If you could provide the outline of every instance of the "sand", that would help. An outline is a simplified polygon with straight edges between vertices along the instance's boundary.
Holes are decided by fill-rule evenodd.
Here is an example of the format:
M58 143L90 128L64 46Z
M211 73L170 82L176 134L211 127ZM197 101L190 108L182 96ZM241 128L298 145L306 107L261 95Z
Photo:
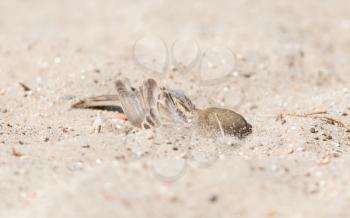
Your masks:
M350 126L350 20L348 0L258 1L249 0L194 2L182 1L156 1L38 0L24 1L0 1L0 217L243 217L349 217L350 193L350 135L346 128L320 118L286 116L282 119L275 120L280 112L304 113L326 111L328 116ZM199 137L186 127L161 128L154 130L139 130L117 120L111 111L71 110L69 106L82 98L95 95L115 93L114 80L127 76L136 85L149 76L172 88L184 90L199 107L220 106L232 109L243 115L253 125L253 133L244 139L229 137L211 139ZM160 71L166 58L160 39L170 47L175 40L196 39L202 53L209 48L200 68L193 43L181 44L177 59L187 64L194 60L197 65L185 73L173 63L166 71L151 75L145 69L145 65ZM226 75L232 65L228 48L237 56L231 77L208 84L202 81ZM144 64L140 67L133 56L133 46L137 40L152 37L138 42L137 59ZM159 43L152 49L151 39ZM218 46L216 50L209 49Z

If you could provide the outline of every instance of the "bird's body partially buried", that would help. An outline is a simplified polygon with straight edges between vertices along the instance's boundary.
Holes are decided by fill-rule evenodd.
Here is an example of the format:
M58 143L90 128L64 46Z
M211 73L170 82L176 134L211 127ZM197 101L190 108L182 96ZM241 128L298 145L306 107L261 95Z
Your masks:
M129 79L116 81L117 95L109 95L93 97L80 101L72 106L74 108L90 108L93 103L97 101L114 101L119 100L123 111L133 126L146 129L167 125L179 125L188 124L199 130L199 132L208 135L232 135L241 137L252 133L252 126L240 114L228 109L212 107L204 109L198 109L186 95L181 92L163 87L159 87L156 81L152 79L145 80L142 85L137 88L131 87Z

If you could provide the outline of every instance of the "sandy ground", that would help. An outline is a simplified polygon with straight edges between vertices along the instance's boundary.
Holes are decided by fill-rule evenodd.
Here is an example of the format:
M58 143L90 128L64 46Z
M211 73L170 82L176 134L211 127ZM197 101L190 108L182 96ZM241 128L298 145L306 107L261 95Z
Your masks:
M276 122L276 116L281 112L304 112L327 111L326 115L350 125L350 6L347 0L262 1L246 0L201 2L173 1L151 1L45 0L1 0L0 8L0 217L256 217L350 217L350 132L345 128L320 119L289 117ZM93 95L114 93L114 81L121 77L130 77L132 82L139 83L148 76L144 69L136 65L132 53L132 47L136 40L149 35L161 37L169 46L176 39L187 38L196 39L202 50L218 45L230 48L237 56L234 77L207 86L200 82L199 77L216 76L225 71L220 64L211 76L205 68L196 67L186 74L171 70L155 78L173 88L184 90L200 106L222 106L233 109L244 115L253 126L253 134L242 140L233 138L203 139L183 128L123 131L128 124L115 122L112 111L70 110L70 105L81 98ZM139 58L162 60L162 53L146 53ZM18 83L25 83L31 90L26 92ZM100 134L93 130L98 123L102 125ZM182 53L183 62L191 58L183 58L191 53ZM204 65L216 61L211 59L203 61ZM140 49L147 47L147 40Z

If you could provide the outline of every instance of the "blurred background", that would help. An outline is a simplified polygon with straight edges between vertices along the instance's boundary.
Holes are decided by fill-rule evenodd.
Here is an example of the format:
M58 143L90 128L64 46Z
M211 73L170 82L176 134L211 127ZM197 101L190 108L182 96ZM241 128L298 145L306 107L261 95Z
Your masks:
M349 217L350 181L349 163L350 137L343 129L315 119L291 119L282 124L274 119L281 111L304 112L325 110L346 123L350 123L349 114L350 90L350 4L348 0L235 0L197 1L179 0L175 1L107 0L0 0L0 217L234 217ZM127 76L136 85L151 74L147 68L161 69L170 53L164 54L166 47L170 52L173 42L190 39L190 44L180 44L179 57L183 62L178 66L171 62L167 70L155 76L157 80L173 88L184 90L199 106L218 106L230 108L244 115L254 128L253 134L245 140L236 140L229 145L225 142L189 142L184 139L173 142L169 136L161 136L155 144L147 139L147 132L135 130L136 134L130 134L127 143L124 136L111 120L112 114L108 112L70 110L70 105L83 97L115 93L114 80ZM214 158L215 163L202 168L194 164L183 172L183 166L170 163L169 167L179 171L181 175L174 181L164 181L154 176L153 165L165 158L174 158L184 162L185 153L192 149L205 157ZM221 48L203 57L202 62L196 59L196 47L200 55L217 45ZM94 133L91 129L97 118L103 121L101 134ZM204 84L200 81L228 75L231 77L211 84ZM181 64L189 64L192 59L198 64L185 73L181 71ZM152 46L148 37L156 41L156 50ZM30 89L25 91L19 82L24 84ZM311 136L309 128L317 129ZM135 60L135 47L139 56Z

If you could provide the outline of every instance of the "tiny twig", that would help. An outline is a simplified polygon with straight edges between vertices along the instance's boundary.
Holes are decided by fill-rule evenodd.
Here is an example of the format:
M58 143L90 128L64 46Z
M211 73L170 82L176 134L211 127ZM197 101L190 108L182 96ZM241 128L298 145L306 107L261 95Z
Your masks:
M329 124L335 125L339 127L344 128L348 131L350 131L350 126L334 118L327 116L322 116L322 114L328 114L328 112L326 111L319 111L315 112L303 113L291 112L288 113L286 112L279 113L277 117L276 116L276 121L283 120L284 118L288 116L295 117L301 117L308 118L319 119L324 121Z
M290 112L283 112L278 114L280 115L278 115L276 120L280 120L287 116L298 117L309 117L315 115L323 114L327 114L327 111L319 111L315 112L304 113Z
M25 84L21 82L19 82L19 84L25 92L31 91L32 89L28 86Z
M11 151L13 156L18 157L20 157L24 155L24 154L13 147Z

